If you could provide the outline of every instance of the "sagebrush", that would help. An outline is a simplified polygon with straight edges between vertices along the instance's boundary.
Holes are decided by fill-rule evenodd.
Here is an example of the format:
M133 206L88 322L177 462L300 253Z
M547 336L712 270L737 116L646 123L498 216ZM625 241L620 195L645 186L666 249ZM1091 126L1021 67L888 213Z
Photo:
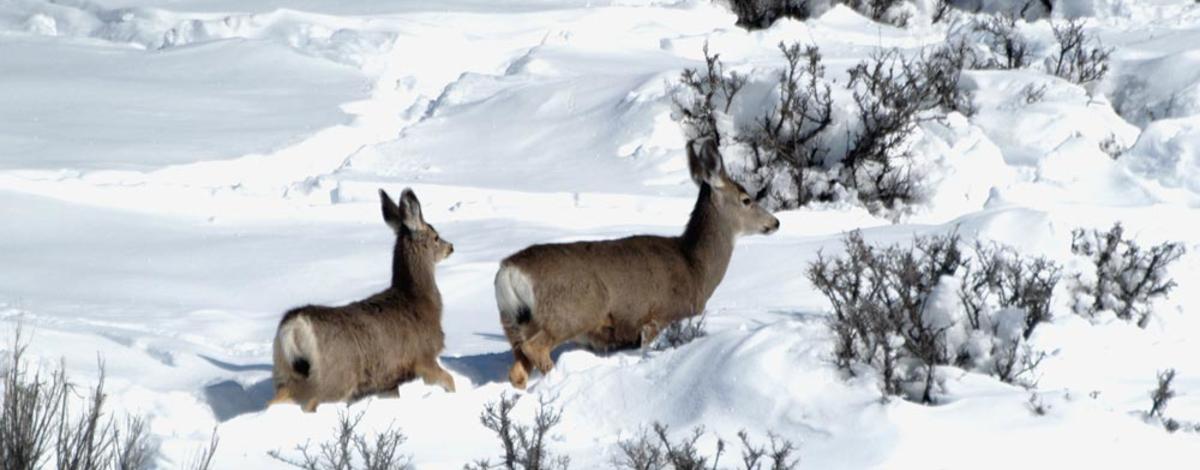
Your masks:
M1078 84L1085 84L1103 79L1109 69L1108 61L1114 49L1104 47L1096 37L1086 34L1083 21L1078 20L1071 20L1053 24L1053 33L1058 45L1058 52L1046 59L1046 68L1050 73Z
M523 424L514 420L512 413L521 396L504 393L497 402L488 403L480 417L481 423L495 434L500 443L503 453L499 462L493 463L489 460L483 460L467 465L464 469L475 470L500 469L509 470L567 470L570 461L568 457L554 454L549 449L549 442L552 438L551 430L561 422L562 410L553 406L553 399L539 396L537 410L532 424Z
M99 364L99 378L96 386L84 389L71 383L62 365L50 370L30 365L21 328L17 327L3 371L3 393L0 405L0 461L6 470L32 470L46 468L81 470L121 469L128 470L152 468L158 455L158 443L150 434L146 418L131 415L120 420L109 414L103 362ZM77 397L83 398L81 405Z
M401 452L400 446L407 440L401 431L391 426L379 432L371 439L357 429L364 415L363 412L353 415L341 410L333 438L318 444L314 450L310 442L299 445L294 449L294 455L290 456L278 451L272 451L268 453L274 459L297 468L308 470L408 470L412 468L409 456Z
M1151 319L1153 303L1158 299L1165 298L1177 285L1168 272L1168 267L1186 253L1183 243L1167 242L1146 249L1131 239L1127 239L1122 225L1118 223L1107 231L1077 229L1072 232L1071 250L1074 254L1086 257L1091 263L1091 271L1075 275L1075 311L1092 318L1103 312L1110 312L1120 319L1134 322L1143 329Z
M895 49L880 50L848 70L850 79L836 90L825 76L826 71L819 48L797 44L778 44L785 63L775 79L773 98L762 111L730 116L729 111L748 81L747 76L727 71L718 56L705 51L705 69L686 69L680 77L681 86L673 96L678 116L688 138L708 138L744 157L741 165L735 165L733 172L770 209L796 208L818 202L856 201L876 213L896 214L927 196L926 181L914 167L911 146L914 133L922 122L944 116L950 112L973 113L971 98L960 84L962 70L977 60L974 51L961 40L908 56ZM835 105L837 93L855 106L839 113Z
M835 339L833 362L842 371L855 375L863 365L878 374L885 396L901 396L926 403L935 402L936 370L939 366L952 365L996 376L1006 382L1027 385L1044 354L1034 351L1026 342L1038 325L1049 320L1052 293L1060 277L1059 266L1042 257L1023 257L1003 246L977 243L973 256L961 248L958 234L916 237L910 245L873 246L866 243L857 230L845 236L845 255L838 257L819 256L808 268L808 279L830 301L834 311L828 322ZM955 296L958 304L947 308L946 297Z
M724 468L719 465L726 451L726 443L718 437L712 453L704 453L698 444L706 433L702 427L693 428L687 435L677 440L670 439L668 426L655 422L649 430L642 429L636 437L622 440L618 444L620 452L613 460L613 468L625 470L702 470ZM742 447L737 468L744 470L793 470L799 466L798 446L791 441L770 433L767 444L755 444L744 429L737 434Z

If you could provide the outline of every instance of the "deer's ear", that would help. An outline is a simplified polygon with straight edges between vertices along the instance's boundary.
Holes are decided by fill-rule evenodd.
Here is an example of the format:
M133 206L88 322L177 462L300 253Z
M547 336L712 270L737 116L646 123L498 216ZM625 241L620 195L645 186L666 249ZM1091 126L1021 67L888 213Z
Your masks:
M423 229L426 225L423 218L421 205L414 192L410 188L405 188L400 198L399 210L402 222L404 226L413 231L417 231Z
M383 189L379 189L379 193L381 201L381 208L384 221L395 231L399 231L401 227L401 216L399 208L396 203L394 203L388 194Z
M707 183L714 188L719 188L723 186L725 181L725 171L722 157L713 138L705 138L689 142L687 148L689 169L694 182L698 185Z

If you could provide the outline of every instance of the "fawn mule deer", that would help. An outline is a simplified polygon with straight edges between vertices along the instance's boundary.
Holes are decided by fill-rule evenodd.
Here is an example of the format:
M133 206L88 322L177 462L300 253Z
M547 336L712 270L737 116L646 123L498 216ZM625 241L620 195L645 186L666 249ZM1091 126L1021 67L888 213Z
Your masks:
M495 293L502 325L515 357L508 378L517 388L524 388L531 366L546 374L552 367L551 350L568 339L596 349L645 345L657 336L659 329L679 319L699 314L726 272L737 236L760 233L769 234L779 229L780 221L756 203L742 186L728 178L716 144L711 139L687 143L690 174L701 190L683 235L675 237L641 235L615 240L532 245L503 260L495 279Z
M273 372L276 394L271 403L294 401L311 413L320 402L353 401L372 394L393 395L400 384L420 376L426 383L439 385L448 391L454 391L454 379L438 364L437 357L444 347L444 335L441 327L442 301L435 279L435 264L453 253L453 245L441 239L437 231L423 219L419 201L410 189L405 189L397 206L384 191L380 190L383 218L396 234L393 256L392 281L389 288L365 299L341 307L305 306L288 311L281 320L274 342Z

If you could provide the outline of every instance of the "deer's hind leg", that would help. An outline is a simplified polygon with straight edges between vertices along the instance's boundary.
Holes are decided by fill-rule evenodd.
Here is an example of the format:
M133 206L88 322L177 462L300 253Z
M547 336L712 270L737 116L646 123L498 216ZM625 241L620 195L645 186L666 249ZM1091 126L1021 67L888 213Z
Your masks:
M511 348L514 360L513 365L509 368L508 377L510 382L516 389L524 389L527 383L529 373L534 369L532 363L524 352L522 346L525 341L527 330L534 330L533 325L527 324L519 325L502 322L503 328Z
M514 362L509 371L508 376L510 382L515 388L524 389L528 379L528 373L532 370L533 366L531 360L523 353L521 344L517 343L512 346L512 350L514 358Z
M543 330L536 333L520 345L521 352L529 362L543 374L546 374L555 366L550 354L559 343Z
M281 386L277 388L275 396L268 402L268 406L279 404L285 404L294 402L291 390L285 386Z

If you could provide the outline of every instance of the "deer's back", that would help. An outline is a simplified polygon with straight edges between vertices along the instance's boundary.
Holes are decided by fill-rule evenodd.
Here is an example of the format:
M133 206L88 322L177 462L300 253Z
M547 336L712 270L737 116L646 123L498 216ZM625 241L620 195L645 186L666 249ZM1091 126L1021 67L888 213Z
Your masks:
M533 319L562 340L600 328L614 328L624 330L638 330L651 316L676 318L692 314L698 301L696 278L677 237L637 236L613 240L533 245L507 258L505 264L515 266L532 279L536 304Z
M413 378L415 364L419 361L437 356L444 347L444 336L440 323L440 311L421 311L435 308L412 303L400 303L386 291L370 298L341 307L307 306L290 311L283 321L292 316L303 316L311 323L320 353L319 363L315 365L320 378L319 382L329 388L347 388L353 385L355 397L390 389ZM432 317L434 321L425 320Z

